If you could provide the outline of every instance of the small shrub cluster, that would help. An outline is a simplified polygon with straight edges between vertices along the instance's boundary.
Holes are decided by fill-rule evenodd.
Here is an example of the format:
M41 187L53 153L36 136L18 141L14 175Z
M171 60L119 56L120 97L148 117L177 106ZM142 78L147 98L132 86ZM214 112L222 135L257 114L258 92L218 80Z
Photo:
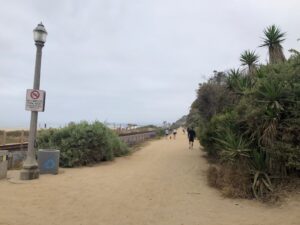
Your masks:
M268 33L263 46L277 44L276 52L269 48L271 65L257 65L258 57L253 51L245 51L241 56L242 65L247 66L244 70L234 69L227 72L216 72L210 80L200 85L197 94L197 98L192 105L190 113L187 120L189 124L196 125L198 129L197 136L208 155L218 160L219 164L218 168L211 168L208 172L208 178L211 185L219 188L226 192L228 196L232 195L242 197L253 197L264 199L273 194L280 182L291 177L299 179L300 175L300 53L293 49L292 56L287 60L277 51L282 50L280 38L276 42L276 35L283 35L277 27L271 26L264 31Z
M58 129L53 129L41 130L38 134L37 142L40 149L60 149L60 166L65 167L72 167L90 165L103 161L113 160L116 157L124 155L128 153L128 148L118 137L115 133L101 123L99 122L90 123L86 122L82 122L77 124L71 123L66 127Z
M157 138L164 136L165 134L165 130L162 128L158 128L154 131L156 132L156 137L159 137Z

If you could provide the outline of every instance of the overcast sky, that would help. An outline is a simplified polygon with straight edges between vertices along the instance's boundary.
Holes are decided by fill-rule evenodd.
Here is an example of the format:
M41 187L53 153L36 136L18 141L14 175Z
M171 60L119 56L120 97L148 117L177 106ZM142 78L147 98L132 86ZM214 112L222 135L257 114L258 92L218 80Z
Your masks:
M295 0L173 0L27 0L0 0L0 127L28 127L30 115L25 109L25 93L27 88L32 88L34 70L35 48L31 31L42 21L49 34L43 52L40 89L47 91L46 108L45 112L39 114L39 122L46 122L50 124L63 124L70 121L95 120L123 123L158 124L165 120L171 122L188 113L190 105L194 99L198 83L206 80L214 70L222 71L239 66L239 54L246 49L256 50L260 55L261 62L266 63L268 50L256 47L261 44L262 31L267 25L276 24L287 33L287 39L283 44L286 55L289 48L299 49L300 27L300 1Z

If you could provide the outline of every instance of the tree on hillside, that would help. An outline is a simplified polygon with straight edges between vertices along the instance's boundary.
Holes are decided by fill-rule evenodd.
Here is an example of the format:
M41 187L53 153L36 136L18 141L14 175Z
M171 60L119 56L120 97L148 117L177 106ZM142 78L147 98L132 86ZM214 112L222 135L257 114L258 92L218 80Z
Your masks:
M277 28L275 25L271 25L264 30L264 32L265 38L264 36L263 41L264 43L259 47L268 47L269 53L269 62L272 64L280 63L286 61L286 59L283 53L282 42L286 39L284 38L286 33L281 32L281 31L278 26Z
M248 72L250 75L254 74L255 71L257 66L259 57L255 52L255 51L246 50L241 54L240 59L242 67L243 66L247 66L248 68Z
M226 83L226 73L222 71L218 71L214 70L213 73L214 73L213 77L211 77L208 81L208 83L212 83L216 84L221 85Z

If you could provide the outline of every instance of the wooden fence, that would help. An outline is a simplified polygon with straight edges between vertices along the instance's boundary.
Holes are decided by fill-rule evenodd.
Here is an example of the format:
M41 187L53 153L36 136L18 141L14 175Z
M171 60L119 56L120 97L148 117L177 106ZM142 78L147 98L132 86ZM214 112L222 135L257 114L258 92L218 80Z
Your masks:
M8 131L0 130L0 145L13 144L17 143L19 144L23 144L28 141L28 138L29 132L24 130Z

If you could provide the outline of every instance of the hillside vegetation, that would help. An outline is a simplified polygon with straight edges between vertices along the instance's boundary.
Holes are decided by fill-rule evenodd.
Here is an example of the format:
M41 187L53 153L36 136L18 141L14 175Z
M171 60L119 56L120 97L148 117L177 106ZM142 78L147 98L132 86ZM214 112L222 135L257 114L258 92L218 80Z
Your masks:
M192 104L187 120L187 125L197 127L197 135L203 147L214 164L208 171L208 180L211 185L220 189L225 195L235 197L268 199L276 194L278 189L284 184L288 183L293 184L299 179L300 171L300 53L292 48L290 57L287 61L282 50L282 44L286 35L277 26L273 25L264 30L265 37L261 47L267 47L269 52L269 65L259 65L259 57L254 51L246 50L240 55L241 68L230 70L226 72L215 72L214 76L206 82L199 84L196 100Z

